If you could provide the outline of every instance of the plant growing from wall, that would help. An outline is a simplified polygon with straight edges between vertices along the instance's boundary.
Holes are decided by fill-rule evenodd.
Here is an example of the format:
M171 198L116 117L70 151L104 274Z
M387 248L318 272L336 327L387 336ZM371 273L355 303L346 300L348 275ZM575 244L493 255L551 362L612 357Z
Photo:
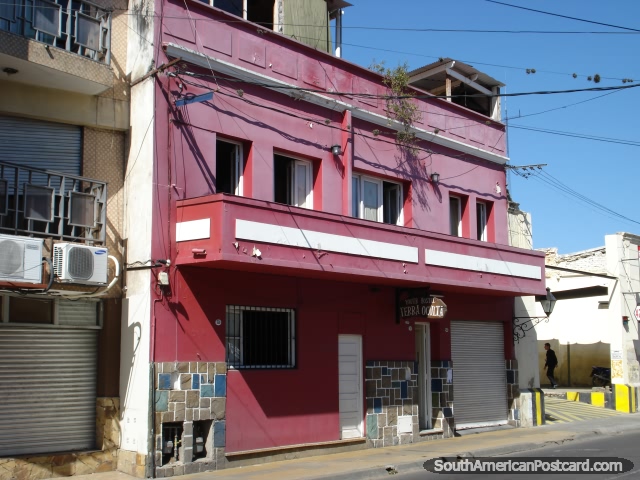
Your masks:
M402 127L397 130L396 137L396 142L400 147L405 148L415 157L418 149L417 144L417 137L412 128L415 122L420 120L421 114L416 103L412 99L413 93L408 86L409 82L408 67L407 62L392 69L385 66L383 62L378 63L374 62L370 67L371 70L375 71L383 76L383 83L388 88L388 93L385 97L387 115L390 120L394 120L400 123Z

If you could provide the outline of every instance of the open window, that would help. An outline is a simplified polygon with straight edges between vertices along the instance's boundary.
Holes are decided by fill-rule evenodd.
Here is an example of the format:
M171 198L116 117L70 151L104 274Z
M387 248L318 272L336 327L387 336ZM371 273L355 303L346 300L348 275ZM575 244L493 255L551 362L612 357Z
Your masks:
M460 197L454 196L450 196L449 201L450 232L451 235L453 236L462 237L462 201Z
M250 21L261 25L273 31L274 13L274 6L275 0L202 0L206 3L209 3L215 7Z
M274 157L274 198L275 202L309 209L313 209L313 197L312 193L313 179L313 166L311 162L276 154Z
M362 175L354 175L352 181L352 216L363 219L381 222L394 225L402 225L402 187L400 184Z
M476 236L477 240L487 241L487 205L483 202L476 202Z
M216 193L225 193L239 196L243 195L243 177L244 161L242 144L225 140L216 140Z

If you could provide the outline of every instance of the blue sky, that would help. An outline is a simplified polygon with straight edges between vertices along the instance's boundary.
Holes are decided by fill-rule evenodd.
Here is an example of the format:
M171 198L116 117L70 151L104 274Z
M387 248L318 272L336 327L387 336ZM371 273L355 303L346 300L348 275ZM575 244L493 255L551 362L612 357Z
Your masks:
M343 58L368 67L374 59L392 67L407 62L411 70L445 57L461 60L505 83L507 93L559 90L626 85L620 79L628 78L640 83L640 32L613 35L593 34L549 34L413 32L388 30L395 28L462 29L629 32L624 30L531 12L479 0L458 0L454 2L423 0L351 0L354 6L345 8L343 18ZM603 246L605 235L623 231L640 235L640 154L640 146L590 140L514 128L529 127L640 142L638 118L640 87L620 91L594 99L609 92L586 92L566 94L522 96L503 99L502 114L509 116L509 155L513 165L548 164L542 171L525 179L511 172L508 176L509 190L514 201L532 215L534 248L557 247L560 253L570 253ZM536 0L500 0L511 4L640 30L640 0ZM565 187L614 212L608 213L568 193ZM532 114L579 102L588 102L537 115ZM597 84L585 78L596 73L603 79ZM526 74L526 68L536 69L536 74ZM385 30L354 27L381 27Z

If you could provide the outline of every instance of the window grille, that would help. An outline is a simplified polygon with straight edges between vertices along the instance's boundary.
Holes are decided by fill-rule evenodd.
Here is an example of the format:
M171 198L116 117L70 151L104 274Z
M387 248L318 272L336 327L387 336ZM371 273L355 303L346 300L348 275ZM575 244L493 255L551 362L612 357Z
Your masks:
M295 311L291 309L239 306L227 305L226 310L226 333L227 363L230 368L247 369L284 369L295 368L296 364L295 339Z

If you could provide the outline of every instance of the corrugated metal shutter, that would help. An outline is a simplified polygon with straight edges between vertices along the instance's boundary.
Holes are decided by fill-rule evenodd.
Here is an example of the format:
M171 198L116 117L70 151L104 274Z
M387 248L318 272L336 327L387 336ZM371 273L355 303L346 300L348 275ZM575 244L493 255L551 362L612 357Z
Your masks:
M98 302L68 301L60 300L58 303L58 324L68 326L93 327L98 326L97 317Z
M81 175L82 143L82 128L75 126L15 117L0 116L0 160L21 165L77 175Z
M507 404L507 394L504 347L503 323L489 322L451 321L451 338L454 391L454 413L456 428L464 428L504 424L508 419Z
M0 457L26 454L85 450L94 448L95 442L96 379L97 349L97 330L80 329L32 328L3 326L0 330Z

